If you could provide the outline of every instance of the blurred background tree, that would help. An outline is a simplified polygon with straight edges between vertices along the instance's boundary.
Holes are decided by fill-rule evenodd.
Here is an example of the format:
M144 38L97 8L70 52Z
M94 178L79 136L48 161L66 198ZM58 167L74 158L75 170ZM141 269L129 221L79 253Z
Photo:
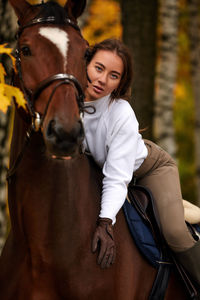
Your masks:
M176 82L177 70L177 55L178 33L178 0L161 0L160 3L159 15L158 48L157 71L157 75L155 79L155 94L154 121L154 137L157 143L163 148L174 158L176 157L176 147L175 136L173 107L174 103L174 91Z
M196 175L197 197L197 202L200 206L200 16L199 12L200 8L200 4L198 0L188 0L187 5L188 3L189 17L189 22L188 30L190 49L190 69L192 85L194 100L195 115L194 116L194 131L195 149L194 154L195 152L195 167Z
M128 45L132 53L134 65L134 83L133 81L131 103L139 120L141 128L147 128L143 136L155 140L174 156L179 166L182 188L183 198L200 205L200 132L200 116L199 109L200 103L199 62L200 56L199 33L200 27L199 23L200 13L199 0L88 0L87 8L79 23L82 29L83 36L91 44L111 37L120 38ZM0 5L1 21L1 43L7 42L12 46L16 22L14 15L8 5L7 0L2 0ZM1 175L7 162L3 163L2 157L4 156L6 142L8 135L8 115L1 115L0 128L0 136L1 182L5 187L5 175ZM5 212L5 192L2 192L3 206L3 212ZM33 4L39 4L40 0L28 0ZM57 0L62 6L67 0Z
M175 92L176 100L174 103L174 112L175 130L177 149L177 157L179 165L183 197L200 206L199 197L200 197L199 190L199 183L197 183L197 171L195 155L196 142L195 141L195 106L194 95L192 86L191 71L191 56L188 27L189 29L189 15L190 17L189 9L190 9L188 0L179 0L179 21L178 44L178 65L176 87ZM200 17L199 6L195 13L198 20ZM195 88L200 89L200 84ZM198 41L199 39L199 28L198 30ZM199 142L200 135L197 138ZM197 101L200 102L200 97ZM199 47L198 51L200 51Z
M121 6L123 33L123 40L131 50L133 58L134 74L134 79L132 87L132 95L131 102L139 122L141 128L147 128L144 133L144 137L153 140L153 126L154 104L154 88L156 64L156 52L157 48L156 37L157 26L158 4L158 0L125 0L127 1L120 0Z
M6 173L8 165L9 145L8 140L9 142L10 131L9 133L10 128L10 124L11 108L5 114L0 110L0 253L3 246L7 229L8 223L8 219L6 207L7 193L6 177ZM14 47L15 43L15 39L14 39L17 26L16 19L15 15L10 6L7 0L2 0L0 3L0 44L8 43L10 47ZM6 76L6 82L10 82L10 76L11 72L9 72L10 66L8 58L6 55L2 55L1 60L7 72L8 76Z

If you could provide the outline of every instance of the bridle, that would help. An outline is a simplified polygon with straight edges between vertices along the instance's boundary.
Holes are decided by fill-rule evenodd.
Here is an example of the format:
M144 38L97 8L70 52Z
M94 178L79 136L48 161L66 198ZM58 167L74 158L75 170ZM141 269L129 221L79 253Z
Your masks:
M24 83L21 66L20 50L19 43L19 38L23 31L27 28L35 25L42 24L56 24L56 20L54 16L50 16L45 18L36 18L31 21L27 24L23 26L19 26L18 32L16 36L17 38L17 46L15 52L16 62L16 66L20 82L20 87L24 94L26 101L27 106L32 120L31 125L31 129L36 132L41 129L45 118L47 113L48 108L52 100L53 96L55 92L58 87L65 84L69 84L73 86L77 92L76 97L80 115L84 112L85 108L84 107L84 100L85 96L82 88L78 80L71 74L63 73L59 73L51 76L45 79L39 83L35 90L28 89ZM52 91L48 100L46 107L42 116L39 113L35 111L34 106L34 102L39 96L42 92L44 90L54 82L57 82ZM71 19L67 18L65 20L65 24L69 25L76 29L80 33L80 29Z
M8 182L15 173L18 166L22 159L25 149L27 146L33 133L35 132L39 132L42 128L43 123L49 106L52 100L54 94L59 86L63 85L68 84L72 85L75 89L77 93L76 98L79 109L80 119L85 111L89 113L94 113L96 109L92 106L88 105L84 107L84 100L85 96L82 88L78 80L71 74L63 73L59 73L51 76L47 78L40 82L34 91L29 89L25 86L22 74L20 52L19 42L19 38L22 33L24 29L39 24L56 24L56 20L54 16L50 16L46 18L36 18L31 21L27 24L23 26L20 25L16 36L17 38L17 45L15 53L16 59L16 67L18 74L20 82L20 87L24 94L29 113L31 117L31 124L26 132L25 138L23 143L22 148L15 161L12 167L8 170L7 175ZM46 107L42 116L37 112L35 110L34 106L34 102L44 90L54 82L57 82L52 91L48 100ZM82 37L79 27L70 19L66 18L64 23L71 26L79 32ZM91 82L87 74L87 69L86 71L86 75L89 82ZM93 111L88 111L88 108L93 108ZM83 153L82 146L79 152Z

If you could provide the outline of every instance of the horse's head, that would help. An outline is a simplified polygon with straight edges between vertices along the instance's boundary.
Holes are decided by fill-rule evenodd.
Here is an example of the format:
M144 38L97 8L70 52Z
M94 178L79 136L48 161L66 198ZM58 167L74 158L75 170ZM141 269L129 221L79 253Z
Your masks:
M57 157L66 156L73 156L77 154L83 139L83 128L80 116L83 106L84 95L83 92L86 86L87 81L86 74L86 65L84 57L85 51L87 45L80 33L76 20L81 14L86 4L86 0L68 0L66 5L63 8L53 1L45 4L33 6L23 0L9 0L17 15L19 23L18 42L16 54L19 86L24 92L27 102L28 109L33 121L33 126L36 130L41 129L48 152L52 155Z

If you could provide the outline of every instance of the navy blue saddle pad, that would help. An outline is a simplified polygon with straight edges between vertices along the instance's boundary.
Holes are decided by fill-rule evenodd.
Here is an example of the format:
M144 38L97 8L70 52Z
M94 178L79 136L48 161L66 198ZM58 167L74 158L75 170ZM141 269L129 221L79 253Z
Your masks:
M134 207L134 206L130 204L128 200L126 200L123 206L123 209L128 226L131 234L134 240L137 247L139 248L140 252L144 255L151 265L157 268L159 267L159 263L163 261L168 261L170 260L166 257L162 258L162 254L160 250L157 246L153 237L151 230L147 225ZM194 225L195 229L200 233L200 226L198 225Z

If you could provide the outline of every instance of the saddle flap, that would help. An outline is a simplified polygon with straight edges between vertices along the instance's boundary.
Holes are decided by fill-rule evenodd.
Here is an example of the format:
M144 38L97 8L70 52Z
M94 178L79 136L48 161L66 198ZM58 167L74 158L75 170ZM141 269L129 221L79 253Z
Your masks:
M154 206L153 198L150 191L146 188L142 186L136 185L130 185L128 189L128 198L130 202L136 209L145 222L150 227L155 240L158 246L159 246L161 241L162 241L162 236L161 232L159 219L157 215L156 210Z

